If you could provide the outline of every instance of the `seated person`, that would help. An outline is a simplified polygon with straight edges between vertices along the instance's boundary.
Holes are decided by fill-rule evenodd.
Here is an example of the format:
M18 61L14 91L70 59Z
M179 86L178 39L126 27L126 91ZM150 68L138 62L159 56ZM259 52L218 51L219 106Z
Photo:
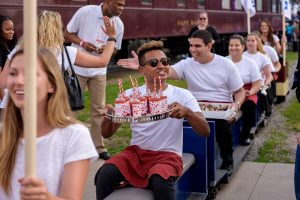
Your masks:
M151 41L144 44L138 49L139 69L145 76L147 81L147 85L152 93L154 90L154 79L158 80L160 75L163 95L167 96L168 104L173 108L169 118L158 121L145 123L131 123L132 134L131 145L122 152L108 160L104 164L97 173L95 179L97 199L103 199L113 192L117 188L127 184L136 187L153 189L155 199L168 200L175 200L175 195L174 184L176 180L182 173L183 168L182 155L183 131L183 117L187 120L196 133L203 136L208 136L210 130L207 122L204 117L196 100L190 92L184 89L173 86L166 83L170 67L169 62L165 54L162 50L163 46L162 42L158 41ZM113 123L106 119L102 122L102 136L107 137L112 136L120 126L120 124ZM143 95L146 91L146 86L144 85L138 88ZM133 90L129 90L125 92L130 95ZM107 106L107 110L112 110L112 107Z
M246 95L244 103L242 105L241 110L243 111L242 122L243 122L241 138L241 145L250 145L250 131L252 127L255 122L256 111L256 107L258 99L257 93L259 92L261 84L261 80L262 78L258 67L256 63L251 59L242 54L245 48L245 41L241 35L234 35L229 38L229 54L228 58L233 61L237 68L239 72L243 82Z

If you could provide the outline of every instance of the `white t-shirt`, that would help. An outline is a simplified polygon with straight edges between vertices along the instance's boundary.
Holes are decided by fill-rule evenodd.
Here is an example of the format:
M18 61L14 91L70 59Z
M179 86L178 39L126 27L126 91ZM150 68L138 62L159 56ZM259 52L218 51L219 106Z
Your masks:
M251 83L252 83L258 80L262 80L261 74L256 63L254 61L247 57L243 55L242 54L242 59L238 62L233 64L237 65L236 66L244 83L244 84ZM228 58L232 61L231 56L226 57Z
M74 65L77 53L77 48L70 46L68 46L66 47L70 58L70 60L74 67ZM0 108L5 108L8 102L8 98L9 94L7 89L4 89L5 93L3 98L0 104ZM62 65L62 60L61 51L59 51L56 56L56 58L58 62L60 69ZM70 67L67 56L65 51L63 51L64 53L64 65L65 69L69 68ZM15 47L8 56L7 56L10 61L12 57L16 52L19 48L20 47Z
M104 27L103 15L102 10L102 4L98 5L88 5L80 8L74 15L68 24L67 27L68 32L72 33L76 33L77 36L84 41L89 42L97 46L100 44L106 44L108 36L103 32L101 27ZM75 72L80 75L88 77L99 75L106 75L107 67L101 68L82 68L75 65ZM116 17L109 18L114 22L116 31L116 39L117 41L115 46L117 49L121 49L121 45L124 32L124 27L123 23L120 18L115 16ZM76 44L71 44L76 47L87 53L89 53ZM90 53L90 54L94 55L99 56L99 54L95 52Z
M132 136L131 141L131 145L136 145L145 150L162 151L174 152L181 156L182 155L183 139L183 119L167 118L159 121L144 123L131 123ZM163 91L163 95L167 96L168 105L174 102L177 102L184 106L188 107L190 109L194 112L201 112L198 102L196 100L190 92L184 89L180 88L170 85L168 85L167 89ZM139 87L139 91L143 94L147 93L146 92L145 85ZM132 89L126 91L126 95L133 94Z
M273 36L272 36L275 44L280 41L277 35L273 34ZM265 45L271 46L271 43L269 41L265 41L264 44Z
M259 68L260 72L262 72L265 67L269 67L271 70L270 62L267 57L267 56L259 52L258 52L254 54L251 54L247 52L249 51L245 51L244 54L246 56L253 60L257 65Z
M64 128L56 128L54 129L46 135L37 138L37 176L44 181L48 191L54 195L58 195L62 183L62 179L64 171L64 165L71 162L87 159L95 160L98 156L98 155L93 143L88 129L82 125L78 124L74 124ZM8 198L0 187L0 200L15 200L20 199L19 195L20 185L17 180L24 177L24 139L20 139L19 141L14 171L12 177L12 193Z
M77 48L70 46L66 46L70 59L71 63L74 65L77 53ZM60 67L61 67L62 63L62 59L61 52L62 51L57 52L55 56L56 56L57 61ZM10 61L12 57L17 51L18 49L19 51L19 46L17 46L10 52L11 53L7 56ZM65 68L68 68L69 66L69 64L67 56L65 51L63 51L64 53L65 64Z
M232 93L240 89L243 85L241 78L237 69L233 62L221 56L214 54L213 60L208 63L204 64L197 62L192 58L187 58L179 62L172 66L172 67L177 73L180 78L187 81L188 88L190 92L194 95L197 100L207 101L222 102L233 102Z

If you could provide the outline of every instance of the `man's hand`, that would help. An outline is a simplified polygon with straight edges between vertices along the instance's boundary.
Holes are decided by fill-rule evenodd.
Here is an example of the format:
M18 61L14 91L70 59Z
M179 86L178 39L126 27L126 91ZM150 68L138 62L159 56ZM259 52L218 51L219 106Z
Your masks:
M122 59L118 60L117 65L122 66L124 68L134 69L138 69L139 67L139 63L137 54L133 51L131 53L133 57L133 58Z
M97 51L97 47L93 44L89 42L83 42L82 45L82 49L83 47L86 51L90 52Z
M172 118L176 118L179 119L184 118L187 114L187 113L192 111L188 108L176 102L172 103L170 106L172 109L170 113L170 117Z

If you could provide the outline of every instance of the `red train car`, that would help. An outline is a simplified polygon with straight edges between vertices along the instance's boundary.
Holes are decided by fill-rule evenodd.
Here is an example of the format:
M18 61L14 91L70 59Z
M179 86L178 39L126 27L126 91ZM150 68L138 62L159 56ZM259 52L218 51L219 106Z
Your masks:
M120 57L126 57L131 49L135 49L140 42L146 39L164 39L166 48L170 49L170 54L177 54L186 53L188 48L187 40L186 36L191 28L197 24L198 15L200 10L207 10L209 17L209 23L215 27L220 34L223 42L221 46L221 54L226 54L227 49L226 44L229 35L233 33L246 33L247 29L246 19L246 15L240 4L240 0L127 0L125 10L121 17L124 23L125 27L124 39L122 49L119 54ZM99 4L104 0L38 0L38 10L46 9L58 11L62 16L64 24L68 23L72 16L79 7L90 4ZM258 30L258 24L261 19L268 19L273 25L275 30L281 30L280 0L256 0L256 6L257 14L251 20L251 30ZM11 16L15 23L18 35L22 35L23 17L23 0L0 0L0 14Z

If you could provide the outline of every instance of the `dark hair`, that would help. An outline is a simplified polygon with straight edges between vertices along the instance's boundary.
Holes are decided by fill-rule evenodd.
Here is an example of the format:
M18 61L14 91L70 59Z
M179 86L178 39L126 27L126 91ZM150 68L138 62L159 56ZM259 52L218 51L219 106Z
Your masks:
M230 36L229 41L233 39L235 39L239 40L243 47L244 45L245 47L245 41L243 37L244 36L238 35L240 34L237 34Z
M271 45L269 45L273 47L275 46L275 42L273 37L274 33L274 31L271 24L268 20L262 20L259 25L259 32L262 33L260 29L262 23L266 23L269 29L268 35L267 37L268 43L269 41Z
M6 16L0 15L0 50L3 52L7 52L8 54L7 50L11 50L10 51L15 47L17 43L17 39L16 32L14 32L13 39L8 41L4 39L2 30L2 26L4 22L5 21L9 20L13 21L12 20L10 17Z
M153 50L161 50L162 52L163 48L163 42L161 41L157 41L153 40L149 42L143 44L138 48L137 53L139 61L139 65L142 66L144 64L145 60L145 56L144 56L146 52Z
M191 36L191 38L197 38L202 39L205 45L209 44L207 43L212 43L212 36L208 31L204 30L198 30L194 32Z

